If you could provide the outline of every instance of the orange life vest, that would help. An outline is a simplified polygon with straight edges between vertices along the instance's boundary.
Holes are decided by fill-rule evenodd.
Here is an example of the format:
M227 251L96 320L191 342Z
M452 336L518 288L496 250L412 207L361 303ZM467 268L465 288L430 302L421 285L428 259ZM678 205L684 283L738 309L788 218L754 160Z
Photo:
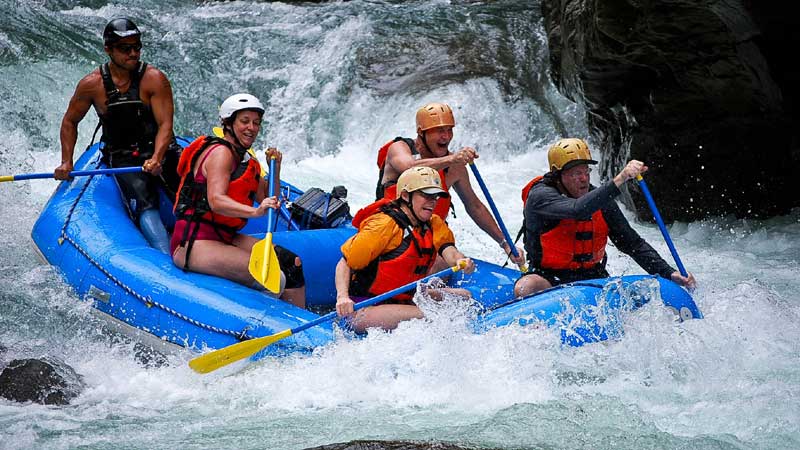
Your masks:
M594 267L603 261L608 238L608 227L601 210L594 212L589 220L563 219L553 228L544 232L538 237L541 245L542 252L540 261L531 260L535 266L546 269L567 270L586 269ZM527 200L530 189L542 180L543 176L538 176L525 185L522 191L523 206ZM536 255L530 255L533 260Z
M389 147L397 141L403 141L410 147L413 156L418 154L413 140L409 138L396 137L385 144L379 149L377 157L377 164L379 171L378 184L376 188L376 200L383 198L390 200L396 199L397 194L396 179L386 183L382 183L385 165ZM445 220L451 208L451 201L449 197L440 197L438 200L433 212ZM442 183L442 187L445 191L449 191L446 181L446 169L438 170Z
M436 259L433 231L426 223L420 227L412 227L409 219L400 209L384 198L373 203L358 211L351 223L358 228L364 219L379 212L388 215L403 230L404 236L399 246L375 259L365 268L352 273L350 283L350 292L355 296L376 296L413 282L425 277ZM410 301L413 297L413 293L398 294L394 299L405 301Z
M239 203L249 206L253 206L261 175L261 168L256 158L250 158L245 162L246 152L237 152L231 144L223 139L214 137L200 136L183 150L177 168L181 180L176 197L174 211L178 220L183 219L190 221L199 220L229 232L239 230L246 225L247 219L227 216L212 212L208 202L206 182L196 182L193 169L203 151L213 145L222 145L232 152L238 164L230 176L230 182L228 186L227 195Z

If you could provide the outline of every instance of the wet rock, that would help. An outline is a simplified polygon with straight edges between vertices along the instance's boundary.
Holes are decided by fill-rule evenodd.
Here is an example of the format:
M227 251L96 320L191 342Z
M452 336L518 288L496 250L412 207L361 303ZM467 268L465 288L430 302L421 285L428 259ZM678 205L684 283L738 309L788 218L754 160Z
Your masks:
M34 359L14 359L0 374L0 396L13 401L22 402L32 402L50 405L66 405L83 390L84 384L81 377L69 366L63 363L55 361Z
M474 450L477 448L459 446L454 444L442 442L425 442L403 441L386 441L364 440L358 440L345 443L332 444L306 449L307 450ZM490 450L484 448L482 450Z
M651 167L646 180L666 221L699 219L707 216L732 213L742 217L762 217L785 213L800 202L793 184L800 174L800 79L797 64L787 64L800 38L795 31L800 23L800 6L793 3L677 0L613 0L598 2L571 0L543 0L542 11L549 47L552 80L564 95L585 106L592 140L601 154L601 169L607 178L618 172L628 159L641 159ZM639 217L651 219L650 211L636 186L632 183L627 203L635 202Z

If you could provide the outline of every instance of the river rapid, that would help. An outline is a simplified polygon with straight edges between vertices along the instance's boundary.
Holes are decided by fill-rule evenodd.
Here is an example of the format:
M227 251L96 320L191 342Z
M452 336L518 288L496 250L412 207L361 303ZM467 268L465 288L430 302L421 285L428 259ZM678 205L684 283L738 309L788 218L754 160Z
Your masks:
M651 304L629 315L623 338L579 348L561 348L556 330L510 327L475 336L466 329L467 312L456 307L430 311L430 321L405 323L393 334L377 333L358 341L341 340L310 355L263 361L236 372L198 376L187 367L188 353L170 355L168 365L150 368L134 358L134 344L106 327L36 255L29 231L57 183L51 180L0 183L0 346L0 360L47 356L66 362L85 378L86 390L67 407L21 404L0 399L0 448L184 448L298 449L359 439L445 441L476 448L621 449L789 449L800 445L800 211L763 221L718 217L668 227L685 266L699 279L694 297L706 319L679 323L661 306ZM547 76L548 54L537 2L487 2L453 1L291 3L247 2L0 0L0 117L6 133L0 143L0 175L52 171L60 162L59 129L61 118L78 80L107 59L100 42L103 25L114 16L130 16L144 31L142 59L165 71L175 92L175 134L190 136L208 133L217 120L217 106L230 94L245 91L257 95L266 105L265 125L255 147L278 146L284 153L283 177L302 189L346 185L353 210L370 202L376 181L375 152L389 138L414 135L414 111L426 102L443 101L453 106L457 123L451 150L470 145L479 149L478 166L512 235L522 224L521 187L531 178L546 171L546 147L562 135L586 137L582 110L558 93ZM502 264L496 244L473 224L456 199L457 218L450 221L463 253ZM636 229L667 259L670 254L657 228L626 213ZM611 274L643 273L631 259L609 247ZM97 121L92 111L81 124L77 152L88 144ZM688 196L677 179L673 195Z

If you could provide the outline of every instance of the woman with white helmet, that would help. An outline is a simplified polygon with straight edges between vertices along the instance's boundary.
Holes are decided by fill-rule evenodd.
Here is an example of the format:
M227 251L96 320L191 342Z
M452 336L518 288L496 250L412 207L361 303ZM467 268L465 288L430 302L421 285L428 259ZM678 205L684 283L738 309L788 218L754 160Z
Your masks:
M189 145L182 153L178 168L181 181L175 204L176 223L171 241L171 250L174 263L183 269L223 277L257 289L263 288L250 274L248 268L252 247L258 241L253 237L239 232L251 218L264 216L269 208L277 209L280 204L276 197L267 197L268 188L261 174L261 167L256 158L250 156L247 150L253 145L260 130L265 109L257 98L249 94L236 94L226 99L220 107L219 114L224 134L222 138L202 136ZM305 289L300 258L280 246L275 246L282 273L280 298L300 307L305 307ZM279 192L282 153L270 147L266 152L266 160L275 157L274 192ZM253 207L253 199L259 205Z

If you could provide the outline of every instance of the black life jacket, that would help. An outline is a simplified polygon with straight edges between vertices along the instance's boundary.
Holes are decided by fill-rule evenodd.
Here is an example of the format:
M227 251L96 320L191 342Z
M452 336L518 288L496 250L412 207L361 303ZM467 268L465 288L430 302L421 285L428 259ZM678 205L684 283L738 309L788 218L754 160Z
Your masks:
M147 63L139 62L138 68L130 73L131 80L129 88L125 93L120 92L113 83L108 62L100 66L100 71L107 99L105 114L98 114L103 130L101 141L105 143L103 150L104 157L108 162L109 157L116 158L133 159L141 162L153 156L158 128L151 108L140 99L140 81L147 68Z

